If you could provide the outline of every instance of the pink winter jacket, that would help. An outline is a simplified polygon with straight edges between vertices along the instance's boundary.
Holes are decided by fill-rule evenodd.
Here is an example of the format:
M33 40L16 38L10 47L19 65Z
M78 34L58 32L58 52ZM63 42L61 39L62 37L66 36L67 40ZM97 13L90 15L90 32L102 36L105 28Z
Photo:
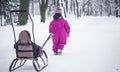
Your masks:
M68 33L69 35L70 31L70 27L67 21L62 18L63 19L53 20L50 24L49 29L49 33L52 33L53 35L53 43L55 44L59 44L57 43L62 44L66 44L66 38Z

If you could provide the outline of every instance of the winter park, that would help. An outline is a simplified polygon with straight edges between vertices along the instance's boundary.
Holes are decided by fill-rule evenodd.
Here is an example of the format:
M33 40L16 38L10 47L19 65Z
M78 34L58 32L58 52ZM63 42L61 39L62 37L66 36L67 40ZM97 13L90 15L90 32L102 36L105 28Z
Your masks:
M120 72L120 0L0 0L0 71L3 72ZM61 53L60 55L57 49L57 54L55 54L54 45L54 38L57 33L53 33L60 30L61 30L62 24L63 24L63 27L67 27L65 30L67 32L65 33L66 39L66 44L62 50L61 48ZM35 51L34 48L39 48L39 49ZM59 31L58 35L62 34ZM61 39L62 35L58 37ZM25 40L27 40L27 44L26 45ZM20 66L21 67L16 68L16 66ZM55 26L59 28L54 28ZM68 24L67 26L64 23ZM62 33L64 33L63 30Z

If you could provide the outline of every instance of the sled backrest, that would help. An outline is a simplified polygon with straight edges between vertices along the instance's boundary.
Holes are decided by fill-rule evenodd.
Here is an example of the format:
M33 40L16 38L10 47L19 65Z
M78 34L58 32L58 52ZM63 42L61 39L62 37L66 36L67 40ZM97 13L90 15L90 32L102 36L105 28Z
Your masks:
M34 56L34 50L32 49L34 49L31 41L31 37L29 32L25 30L21 32L19 36L18 45L16 51L17 49L16 53L17 51L17 57L20 58L33 58Z

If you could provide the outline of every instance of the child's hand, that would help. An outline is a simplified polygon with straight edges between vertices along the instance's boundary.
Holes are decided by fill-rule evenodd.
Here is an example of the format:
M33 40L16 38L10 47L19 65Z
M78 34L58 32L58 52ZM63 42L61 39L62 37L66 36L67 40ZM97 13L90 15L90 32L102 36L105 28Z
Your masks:
M55 35L52 33L50 33L51 37L53 37Z
M67 37L70 37L70 34L67 34Z

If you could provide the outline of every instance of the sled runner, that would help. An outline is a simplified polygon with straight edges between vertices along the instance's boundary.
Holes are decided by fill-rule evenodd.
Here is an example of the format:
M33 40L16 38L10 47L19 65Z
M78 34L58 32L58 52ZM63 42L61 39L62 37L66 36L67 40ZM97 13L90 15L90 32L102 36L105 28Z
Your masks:
M51 37L51 35L48 36L48 37L42 46L37 45L35 42L34 35L34 31L32 30L33 32L33 42L31 41L31 37L30 33L26 30L24 30L20 32L18 41L16 43L15 30L13 25L11 22L12 26L13 29L15 42L14 47L16 51L16 57L12 62L10 65L9 70L10 72L15 70L21 67L29 60L31 60L33 64L33 66L37 72L38 72L44 69L48 64L48 58L46 53L43 49L43 48L47 42ZM10 11L13 12L27 12L24 10L13 10L15 11ZM33 29L35 28L31 28ZM33 25L33 22L32 23Z

